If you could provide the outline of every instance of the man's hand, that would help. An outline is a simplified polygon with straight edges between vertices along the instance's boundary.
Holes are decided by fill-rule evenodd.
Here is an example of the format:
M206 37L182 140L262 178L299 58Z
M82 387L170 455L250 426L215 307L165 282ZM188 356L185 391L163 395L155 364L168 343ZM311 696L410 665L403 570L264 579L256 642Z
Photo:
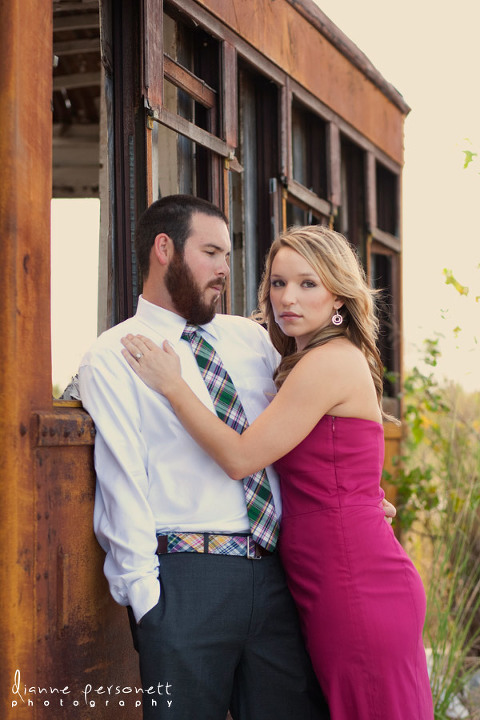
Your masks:
M396 515L397 511L395 506L389 502L384 498L382 502L383 509L385 513L385 520L390 524L392 524L392 520Z

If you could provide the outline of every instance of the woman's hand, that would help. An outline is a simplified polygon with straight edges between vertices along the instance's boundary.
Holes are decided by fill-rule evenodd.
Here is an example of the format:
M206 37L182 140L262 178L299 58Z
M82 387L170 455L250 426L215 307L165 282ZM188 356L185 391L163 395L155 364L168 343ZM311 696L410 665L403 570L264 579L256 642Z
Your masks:
M175 388L181 378L180 359L166 339L161 348L145 336L139 335L134 336L130 334L120 340L124 346L122 354L132 369L149 387L168 398L171 393L175 392Z
M383 497L382 503L382 507L384 511L385 515L385 519L387 523L391 524L397 513L396 507L384 498Z

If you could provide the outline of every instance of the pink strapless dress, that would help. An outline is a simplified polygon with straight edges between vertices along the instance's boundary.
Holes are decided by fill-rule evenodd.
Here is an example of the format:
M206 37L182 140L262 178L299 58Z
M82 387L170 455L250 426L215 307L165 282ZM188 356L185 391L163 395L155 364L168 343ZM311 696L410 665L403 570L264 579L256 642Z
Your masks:
M380 480L384 456L383 426L373 421L325 415L301 444L274 464L280 476L283 501L283 513L279 546L290 589L298 608L308 652L329 705L332 720L433 720L433 707L422 636L426 604L424 588L415 568L384 518Z

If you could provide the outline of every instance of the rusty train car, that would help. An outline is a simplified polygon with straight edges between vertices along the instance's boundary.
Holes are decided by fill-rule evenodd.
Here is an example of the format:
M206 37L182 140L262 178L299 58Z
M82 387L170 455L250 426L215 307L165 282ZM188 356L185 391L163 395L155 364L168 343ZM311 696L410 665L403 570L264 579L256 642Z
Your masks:
M0 271L1 275L0 428L2 499L0 582L1 604L1 717L6 718L139 718L137 663L124 613L111 599L102 572L103 555L92 533L94 427L79 402L52 400L50 321L50 198L91 195L100 198L99 332L133 314L140 286L131 239L137 217L152 200L177 191L195 194L217 203L229 217L233 246L231 279L223 311L246 315L253 310L264 256L276 232L291 224L324 223L344 233L358 250L373 285L383 289L381 350L389 374L385 395L386 408L398 414L398 379L401 375L401 183L403 160L403 124L409 109L401 95L378 72L358 48L309 0L15 0L0 3ZM386 426L387 464L397 452L402 430ZM77 158L89 153L97 159L89 164Z

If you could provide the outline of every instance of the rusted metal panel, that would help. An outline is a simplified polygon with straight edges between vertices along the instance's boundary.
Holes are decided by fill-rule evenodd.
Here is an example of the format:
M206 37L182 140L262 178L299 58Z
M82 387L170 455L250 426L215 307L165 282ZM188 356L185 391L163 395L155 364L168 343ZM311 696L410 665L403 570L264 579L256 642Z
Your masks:
M75 412L56 408L47 411L35 413L32 418L34 436L37 447L48 446L93 445L95 434L93 422L87 412L79 410Z
M140 687L137 656L133 648L125 609L118 606L111 597L102 570L104 555L93 534L92 521L95 484L93 462L93 447L85 445L81 437L75 445L69 438L59 437L64 442L50 446L43 445L40 434L40 445L35 452L35 483L37 498L35 576L36 649L38 661L35 676L23 672L26 686L68 688L68 693L31 696L39 718L61 717L67 720L116 719L135 720L141 718L140 695L128 689ZM70 421L60 412L54 421L42 414L42 423L54 427L81 427L87 414L79 410L70 410ZM43 703L49 700L48 717Z
M335 44L321 32L322 24L315 21L316 11L312 4L301 0L295 3L290 0L279 0L267 3L262 0L251 0L247 3L237 0L226 3L222 0L198 0L199 4L212 13L252 46L261 50L264 55L322 101L398 163L403 165L403 120L409 109L399 94L388 84L358 50L358 58L364 57L363 67L360 61L354 64L352 54L339 49L341 42ZM330 23L333 35L336 27ZM338 38L345 37L337 30ZM186 0L185 6L191 4Z

